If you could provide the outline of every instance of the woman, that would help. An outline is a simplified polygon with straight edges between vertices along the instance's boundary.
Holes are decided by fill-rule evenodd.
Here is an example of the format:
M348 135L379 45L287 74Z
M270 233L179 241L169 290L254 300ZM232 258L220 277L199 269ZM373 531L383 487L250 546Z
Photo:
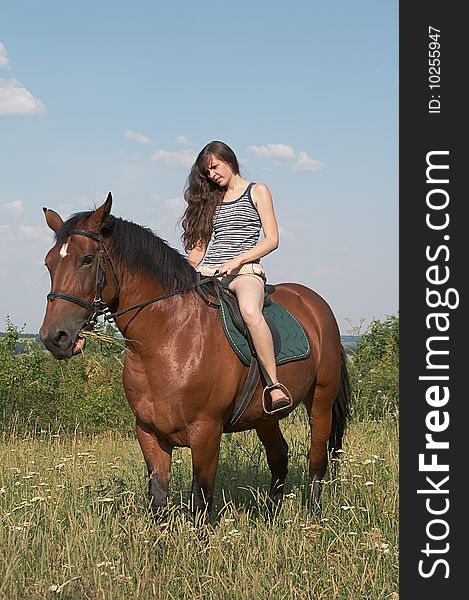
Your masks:
M222 280L229 284L229 289L236 294L243 318L248 328L257 354L275 385L268 388L272 403L271 411L275 411L291 406L291 400L284 386L277 382L276 365L271 332L262 314L264 294L265 272L259 260L278 247L279 234L270 191L266 185L247 181L240 174L239 163L232 149L221 141L212 141L202 149L192 167L184 194L188 204L182 219L183 234L182 238L189 262L204 276L218 274L226 275ZM259 241L261 228L265 237Z

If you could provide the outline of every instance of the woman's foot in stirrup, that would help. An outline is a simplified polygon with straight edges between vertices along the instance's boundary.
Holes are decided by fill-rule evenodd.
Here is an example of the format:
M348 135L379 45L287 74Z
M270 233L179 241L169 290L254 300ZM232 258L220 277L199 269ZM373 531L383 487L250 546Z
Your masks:
M291 400L281 388L275 388L270 391L270 395L272 404L272 411L276 411L285 408L290 407L292 403Z

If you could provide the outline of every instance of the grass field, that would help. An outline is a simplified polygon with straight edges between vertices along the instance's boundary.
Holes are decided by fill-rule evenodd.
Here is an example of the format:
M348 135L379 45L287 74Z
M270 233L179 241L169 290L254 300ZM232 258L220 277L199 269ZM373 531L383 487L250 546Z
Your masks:
M188 449L175 450L171 485L172 503L166 522L155 525L147 511L146 483L143 459L135 439L108 434L91 437L38 434L21 438L16 434L4 435L0 451L0 599L27 599L206 599L398 599L398 429L395 419L352 423L346 434L340 465L333 479L328 475L324 484L322 517L314 518L308 512L305 501L308 488L306 454L309 434L300 410L281 423L290 448L290 469L286 484L286 497L281 510L271 522L265 519L266 494L270 477L261 445L253 432L223 436L213 519L209 526L196 528L188 510L190 483L190 457Z

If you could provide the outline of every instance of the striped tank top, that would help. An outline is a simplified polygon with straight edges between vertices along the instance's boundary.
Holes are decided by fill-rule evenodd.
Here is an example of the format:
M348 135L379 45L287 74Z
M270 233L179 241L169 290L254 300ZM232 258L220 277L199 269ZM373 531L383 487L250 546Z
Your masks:
M208 247L200 266L219 265L252 248L258 243L262 226L260 218L251 196L251 190L255 182L251 182L239 199L223 202L218 206L214 215L212 236Z

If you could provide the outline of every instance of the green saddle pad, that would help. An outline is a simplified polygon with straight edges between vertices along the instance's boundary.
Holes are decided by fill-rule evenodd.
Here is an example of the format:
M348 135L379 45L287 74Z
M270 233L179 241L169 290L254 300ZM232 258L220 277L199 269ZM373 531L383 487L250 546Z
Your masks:
M276 325L280 335L280 349L276 357L276 363L277 365L305 358L309 355L310 351L309 341L302 327L296 319L283 307L279 304L272 301L271 305L263 309L265 313ZM251 361L252 355L247 338L241 333L234 323L225 301L221 300L220 307L220 314L223 327L226 335L233 349L244 364L249 365Z

